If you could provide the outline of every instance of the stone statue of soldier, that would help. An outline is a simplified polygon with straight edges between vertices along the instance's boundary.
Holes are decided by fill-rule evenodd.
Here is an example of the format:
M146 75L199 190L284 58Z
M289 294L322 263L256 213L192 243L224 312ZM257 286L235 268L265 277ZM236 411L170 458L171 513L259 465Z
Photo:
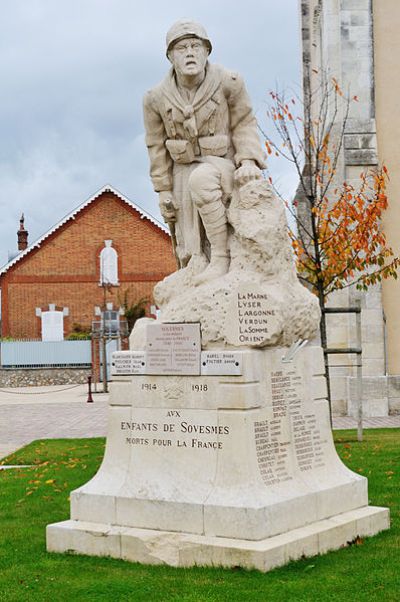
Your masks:
M166 78L156 87L148 92L144 99L144 118L147 144L150 160L150 173L155 191L159 194L160 211L176 237L176 254L180 268L190 265L195 274L194 284L200 284L224 275L229 270L228 225L226 208L235 187L262 177L264 154L258 137L256 123L243 81L238 74L207 62L212 46L204 28L198 23L185 20L176 22L167 33L167 57L173 65Z

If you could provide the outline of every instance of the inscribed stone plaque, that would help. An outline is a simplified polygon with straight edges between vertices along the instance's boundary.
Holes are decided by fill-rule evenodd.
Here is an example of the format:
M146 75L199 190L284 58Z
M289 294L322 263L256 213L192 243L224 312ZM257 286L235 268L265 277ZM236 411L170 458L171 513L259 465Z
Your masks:
M278 339L282 329L282 321L279 302L271 294L266 292L256 285L250 285L240 287L236 292L227 315L227 323L228 343L236 345L242 345L258 347L273 343Z
M123 440L126 444L138 447L155 448L165 448L187 450L212 450L223 449L224 444L231 434L229 425L221 422L216 411L173 408L166 409L154 408L132 408L132 420L120 422L120 429Z
M112 354L112 362L111 375L122 375L145 374L146 362L146 352L140 351L117 351Z
M274 420L289 420L292 441L294 446L294 455L300 472L321 468L325 468L323 447L326 443L326 439L323 439L321 433L312 404L306 402L306 395L303 377L295 366L290 365L282 365L282 369L274 370L271 375L271 387L273 416Z
M271 407L260 411L259 415L254 423L254 432L257 460L260 473L263 480L266 485L275 485L293 479L292 463L290 435L288 431L288 423L280 418L274 418Z
M203 351L201 354L201 375L242 375L242 354L237 352L228 352L230 351L223 352Z
M188 375L200 375L200 359L201 345L200 324L194 324L176 323L170 324L164 323L162 324L152 324L147 326L146 335L146 347L147 353L146 374L153 375L173 375L177 374Z

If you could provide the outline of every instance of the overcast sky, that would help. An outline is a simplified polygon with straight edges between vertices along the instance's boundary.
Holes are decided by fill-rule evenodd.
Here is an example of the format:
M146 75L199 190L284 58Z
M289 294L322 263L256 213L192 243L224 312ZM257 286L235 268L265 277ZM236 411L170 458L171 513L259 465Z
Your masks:
M299 87L300 79L298 0L247 0L237 3L226 0L169 1L101 0L0 0L1 11L0 34L0 207L0 266L8 260L8 251L16 251L16 231L23 211L31 243L105 184L110 184L158 218L157 197L150 184L142 121L142 99L144 92L162 79L169 66L165 53L165 33L174 21L186 17L200 21L206 28L214 46L210 61L238 71L244 76L258 120L264 123L268 90L278 87ZM295 178L281 165L276 173L287 190L295 188Z

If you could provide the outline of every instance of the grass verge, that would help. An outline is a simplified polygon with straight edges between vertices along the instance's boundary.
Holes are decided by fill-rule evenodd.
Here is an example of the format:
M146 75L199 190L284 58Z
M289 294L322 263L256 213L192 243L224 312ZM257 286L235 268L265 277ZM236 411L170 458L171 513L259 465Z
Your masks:
M45 549L45 525L69 518L69 492L84 483L96 472L104 451L104 439L58 440L36 441L3 460L3 464L29 464L33 467L0 471L0 602L117 601L177 601L182 602L223 601L273 602L372 601L398 602L400 597L400 430L396 429L366 430L364 443L358 444L354 431L336 431L335 436L337 450L347 466L369 478L369 498L372 505L391 507L391 530L352 546L326 555L298 561L266 574L253 571L200 568L186 569L144 566L111 559L68 555L48 554Z

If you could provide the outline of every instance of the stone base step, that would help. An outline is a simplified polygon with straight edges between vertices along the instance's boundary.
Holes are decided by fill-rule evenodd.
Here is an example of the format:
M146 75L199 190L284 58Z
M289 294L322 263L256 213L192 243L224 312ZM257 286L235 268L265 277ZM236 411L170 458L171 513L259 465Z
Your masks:
M385 508L367 506L331 517L288 532L259 541L204 536L191 534L114 526L103 524L69 520L47 526L47 549L51 552L68 552L87 555L106 556L146 564L164 564L177 567L206 566L217 566L229 568L239 566L248 569L256 569L265 572L302 557L310 557L347 546L357 538L371 536L390 527L389 509Z

